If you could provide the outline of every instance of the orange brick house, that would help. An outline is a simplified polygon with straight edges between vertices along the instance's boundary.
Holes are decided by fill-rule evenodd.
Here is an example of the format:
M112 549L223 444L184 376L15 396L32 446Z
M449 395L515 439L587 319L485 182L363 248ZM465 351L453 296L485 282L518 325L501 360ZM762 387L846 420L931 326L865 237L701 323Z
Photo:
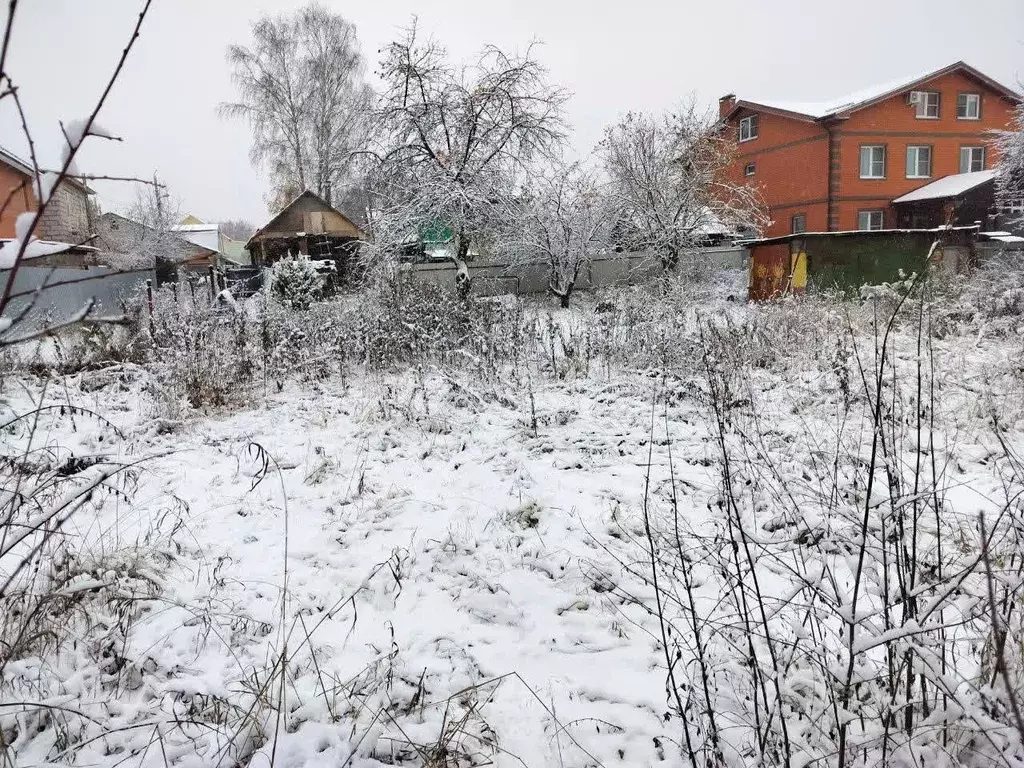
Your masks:
M94 192L79 180L67 177L54 191L52 199L37 226L34 235L40 239L76 244L85 241L92 233L93 206L89 198ZM15 223L19 214L36 210L35 186L33 169L28 163L0 146L0 238L13 238L15 234Z
M720 98L720 119L737 140L736 156L729 173L731 181L752 183L759 187L773 221L764 234L770 237L802 231L836 231L911 227L910 215L892 205L893 201L938 179L953 175L992 169L996 162L990 143L993 129L1005 129L1021 96L961 61L939 70L871 88L823 104L739 99L732 94ZM992 173L972 178L990 180ZM966 184L952 184L950 188L961 189Z

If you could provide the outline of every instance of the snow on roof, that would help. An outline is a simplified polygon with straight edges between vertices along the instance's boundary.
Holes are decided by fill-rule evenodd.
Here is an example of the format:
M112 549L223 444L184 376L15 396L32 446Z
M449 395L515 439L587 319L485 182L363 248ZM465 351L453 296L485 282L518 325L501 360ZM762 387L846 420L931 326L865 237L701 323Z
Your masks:
M26 245L23 255L23 260L28 260L72 250L83 252L98 252L97 248L88 246L52 241L33 239ZM20 240L11 238L0 239L0 269L10 269L14 265L21 242Z
M174 232L178 234L183 239L193 244L218 253L220 252L220 243L219 224L190 224L188 225L177 225L170 228Z
M995 178L998 173L994 168L982 171L949 175L932 182L899 197L893 200L893 203L905 203L919 201L953 198L965 193Z
M884 97L897 94L914 86L955 70L964 70L985 81L992 87L1003 91L1008 95L1014 93L963 62L957 62L946 67L901 77L865 87L839 97L823 101L809 102L753 98L740 100L774 109L802 114L818 119L837 114L865 103Z
M991 232L980 232L980 236L996 241L1006 243L1024 243L1024 237L1012 234L1013 233L1002 231L995 231Z
M804 114L817 118L835 114L860 103L872 100L927 78L934 73L934 69L927 72L895 79L869 86L830 100L817 102L798 102L770 99L749 99L753 102L777 109Z
M183 224L175 225L170 228L174 231L187 232L215 231L219 229L219 224L213 223L202 223L198 224Z
M768 237L737 240L734 244L747 247L776 244L811 238L860 237L876 237L898 235L923 234L935 234L955 232L974 232L978 231L978 225L960 226L944 226L930 228L900 228L872 230L811 231Z

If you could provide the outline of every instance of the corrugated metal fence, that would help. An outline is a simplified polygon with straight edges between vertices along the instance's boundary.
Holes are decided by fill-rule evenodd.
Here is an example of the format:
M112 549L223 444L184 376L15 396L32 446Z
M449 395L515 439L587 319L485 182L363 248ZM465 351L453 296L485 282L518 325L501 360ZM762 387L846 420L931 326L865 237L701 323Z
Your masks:
M99 318L111 318L123 315L123 302L139 296L144 289L146 279L156 280L154 270L117 271L107 267L61 268L27 267L22 266L15 276L13 294L26 293L13 299L5 312L5 317L17 318L28 305L34 304L11 334L19 336L70 320L92 300L95 304L89 316ZM0 290L6 286L10 275L9 270L0 270Z

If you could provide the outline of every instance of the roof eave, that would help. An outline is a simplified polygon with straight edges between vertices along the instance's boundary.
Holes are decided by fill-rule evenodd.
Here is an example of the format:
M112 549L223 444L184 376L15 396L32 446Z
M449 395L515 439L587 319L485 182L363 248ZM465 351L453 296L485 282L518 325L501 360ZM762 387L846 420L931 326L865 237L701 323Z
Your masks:
M745 108L757 112L763 112L806 122L815 122L819 119L813 115L781 109L752 101L738 100L725 116L726 120L730 119L738 112Z

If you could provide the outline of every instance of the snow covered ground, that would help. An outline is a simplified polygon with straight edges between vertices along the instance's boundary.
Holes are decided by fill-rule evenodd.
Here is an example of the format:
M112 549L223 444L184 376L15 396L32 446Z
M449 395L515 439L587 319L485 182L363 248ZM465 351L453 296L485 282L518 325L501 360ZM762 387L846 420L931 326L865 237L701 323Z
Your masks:
M30 440L58 464L72 455L131 462L126 496L100 495L63 527L75 555L63 596L78 607L61 618L83 641L51 658L25 658L4 669L5 684L35 706L8 707L0 722L18 764L171 765L379 766L383 764L572 766L682 764L681 726L669 716L664 646L645 569L644 498L650 496L656 525L665 525L673 486L682 517L697 530L714 516L722 481L713 415L701 394L699 360L670 374L598 367L587 376L533 379L530 386L484 386L457 369L371 373L268 391L244 409L194 414L180 425L162 418L143 370L126 366L104 375L78 374L44 385L25 376L4 385L1 421L45 403ZM965 517L998 508L1006 477L990 422L993 407L1004 415L1003 435L1024 451L1017 339L954 339L939 344L943 461L958 461L951 497ZM747 370L743 378L755 398L767 449L794 478L812 463L806 437L830 443L843 393L838 379L815 368L776 370ZM2 441L10 448L25 448L33 421L8 425ZM709 582L702 599L715 600L722 584ZM915 339L905 334L900 351L904 363Z

